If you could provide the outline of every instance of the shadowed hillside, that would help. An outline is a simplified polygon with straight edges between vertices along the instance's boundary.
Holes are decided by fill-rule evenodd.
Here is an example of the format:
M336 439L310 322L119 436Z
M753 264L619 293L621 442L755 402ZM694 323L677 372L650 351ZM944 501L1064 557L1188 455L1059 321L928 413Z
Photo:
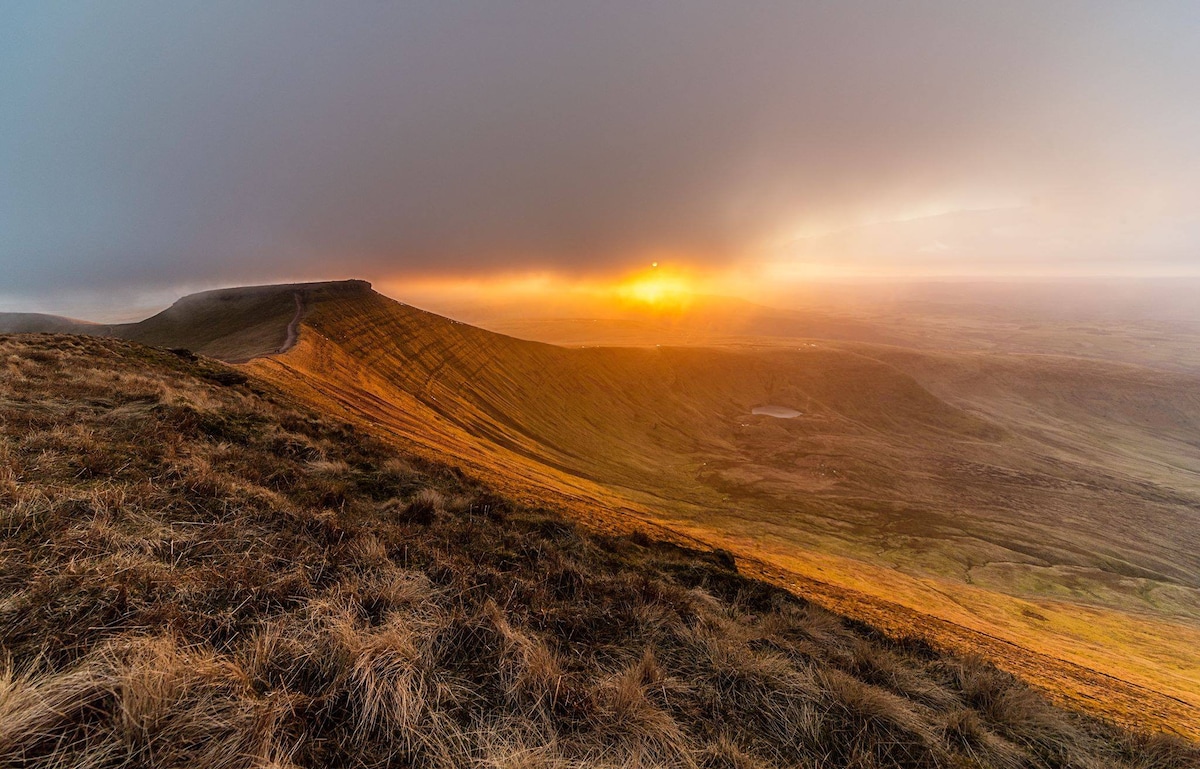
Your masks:
M292 323L302 314L301 296L308 296L319 301L331 293L361 295L369 292L370 284L362 281L263 286L213 290L186 296L165 310L143 321L120 324L97 324L49 315L18 313L0 313L0 333L42 332L47 333L69 333L116 337L168 348L183 348L229 362L242 363L257 357L282 352L293 342L296 328Z
M19 333L57 333L78 334L105 333L108 327L92 323L59 316L39 313L0 313L0 333L14 334Z
M1167 737L1140 737L1055 708L1034 691L981 661L941 655L920 643L891 639L740 574L729 554L688 549L642 537L606 537L578 528L553 512L517 505L445 466L401 454L347 425L300 408L273 388L214 362L103 338L35 336L0 338L0 486L4 551L0 564L0 643L7 654L0 682L0 766L323 766L1002 767L1029 766L1188 767L1200 759L1195 747Z
M243 362L258 356L281 352L287 346L289 323L300 311L298 294L292 286L271 286L267 287L210 291L185 297L164 311L144 321L113 327L112 333L117 336L159 346L185 348L231 362Z

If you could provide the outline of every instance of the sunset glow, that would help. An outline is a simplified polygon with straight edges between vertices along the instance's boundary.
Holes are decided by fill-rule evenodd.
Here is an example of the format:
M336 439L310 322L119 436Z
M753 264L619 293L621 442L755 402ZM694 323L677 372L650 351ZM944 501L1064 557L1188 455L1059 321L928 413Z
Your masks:
M628 315L673 314L688 309L701 297L717 295L753 298L759 294L752 279L729 270L714 271L677 263L660 262L635 271L582 277L561 273L507 273L458 278L431 277L426 279L396 278L379 282L378 287L386 293L435 312L472 317L476 310L491 311L500 306L525 308L521 311L532 316L559 317L623 317Z
M679 307L688 303L697 292L694 281L680 271L658 266L656 261L649 270L638 273L617 284L612 291L620 301L644 304L660 309Z

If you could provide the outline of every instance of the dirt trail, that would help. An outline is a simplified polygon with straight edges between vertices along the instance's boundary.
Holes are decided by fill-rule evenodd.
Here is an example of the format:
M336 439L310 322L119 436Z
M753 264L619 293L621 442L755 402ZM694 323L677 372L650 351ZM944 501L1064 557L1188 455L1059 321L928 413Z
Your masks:
M278 353L283 353L288 351L297 342L299 326L305 307L302 292L298 291L294 293L296 312L288 326L285 340L282 346L279 348Z

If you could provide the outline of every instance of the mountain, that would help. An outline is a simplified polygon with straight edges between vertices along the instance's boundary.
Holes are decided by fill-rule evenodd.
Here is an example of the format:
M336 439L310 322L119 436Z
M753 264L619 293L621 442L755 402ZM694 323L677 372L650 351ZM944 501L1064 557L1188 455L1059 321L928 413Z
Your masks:
M0 766L359 767L363 766L712 767L854 766L927 767L1103 766L1118 769L1195 767L1200 749L1182 739L1133 732L1057 707L1036 690L978 658L945 654L913 638L893 638L742 573L743 559L650 536L601 535L546 507L522 506L449 466L408 454L334 417L307 409L245 368L236 370L206 358L98 336L0 336L0 524L4 532L0 574ZM330 295L329 289L300 289L308 300Z
M186 349L227 362L244 363L254 358L284 351L295 340L288 337L298 331L292 322L300 317L300 296L324 297L327 293L349 294L370 292L370 284L363 281L336 282L242 287L207 291L183 297L170 307L143 321L120 324L100 324L49 315L22 313L0 313L0 333L68 333L116 337L162 347Z
M59 333L86 334L95 332L104 328L96 324L60 316L37 313L0 313L0 333L12 334L37 332L46 333Z
M103 330L105 334L246 363L241 369L311 408L431 460L449 461L520 504L553 506L590 527L618 534L638 529L730 550L745 561L744 569L895 634L921 636L941 648L978 652L1047 689L1054 697L1126 722L1188 731L1200 704L1200 548L1194 523L1200 504L1200 388L1194 376L1062 357L933 352L855 341L774 340L768 347L568 349L493 333L394 301L357 281L226 290L196 295L143 322ZM787 420L756 412L770 405L797 412Z

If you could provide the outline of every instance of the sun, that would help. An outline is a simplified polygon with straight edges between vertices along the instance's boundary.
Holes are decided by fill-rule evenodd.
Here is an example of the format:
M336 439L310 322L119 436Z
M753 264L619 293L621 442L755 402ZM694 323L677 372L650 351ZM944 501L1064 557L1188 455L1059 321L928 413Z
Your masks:
M657 309L671 309L680 308L691 300L695 293L694 282L684 273L659 266L659 262L652 262L650 269L639 272L618 283L614 292L617 298L629 303L647 305Z

